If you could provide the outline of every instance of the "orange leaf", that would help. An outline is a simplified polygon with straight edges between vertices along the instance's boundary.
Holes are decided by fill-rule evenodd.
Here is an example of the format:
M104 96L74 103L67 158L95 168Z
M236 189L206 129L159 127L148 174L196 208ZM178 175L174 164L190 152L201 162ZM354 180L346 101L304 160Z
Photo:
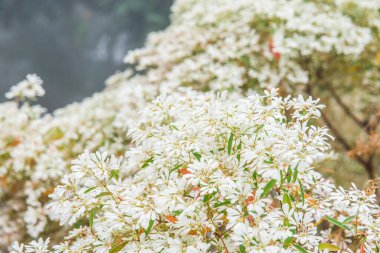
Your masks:
M190 235L197 235L197 231L195 230L191 230L187 233Z
M169 222L174 223L175 223L179 220L174 216L170 215L167 215L166 218Z
M254 216L249 215L248 218L249 223L252 225L256 224L255 223L253 217Z
M10 147L14 147L20 144L21 142L22 141L18 138L13 139L10 143L9 142L7 146Z
M184 175L189 174L191 174L191 172L185 168L181 168L180 170L179 168L179 172Z
M199 191L200 189L200 187L199 186L195 186L191 189L194 191Z
M280 60L281 56L281 54L277 51L275 50L275 46L273 42L273 40L271 37L269 40L269 49L272 54L277 61Z
M254 198L254 196L249 196L246 201L246 206L247 206L251 203L253 202Z

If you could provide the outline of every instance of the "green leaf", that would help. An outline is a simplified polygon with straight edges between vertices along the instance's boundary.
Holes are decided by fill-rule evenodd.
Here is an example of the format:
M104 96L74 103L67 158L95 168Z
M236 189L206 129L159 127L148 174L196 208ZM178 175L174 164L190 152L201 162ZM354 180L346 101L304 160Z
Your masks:
M231 133L229 138L228 141L227 151L228 155L231 155L231 152L233 140L233 134Z
M294 239L293 237L289 237L284 241L284 245L286 248L290 246Z
M237 147L237 150L241 150L242 144L242 142L240 141Z
M349 222L353 220L355 218L354 214L353 216L351 216L347 218L343 221L344 224Z
M293 178L292 182L295 183L297 181L298 173L298 163L294 169Z
M287 182L290 183L292 175L291 165L290 167L289 165L287 171L286 176Z
M119 170L113 170L112 169L111 174L108 180L109 181L113 178L115 177L117 180L119 176Z
M300 180L298 180L300 187L300 194L303 205L305 203L304 190L303 186Z
M128 241L124 242L115 246L110 249L109 253L116 253L123 249L127 243L127 242Z
M242 143L241 140L237 147L238 148L236 149L240 151L241 149ZM238 162L240 162L241 157L240 152L239 153L238 151L237 158Z
M169 125L169 127L172 131L174 129L178 131L178 128L174 125Z
M198 161L200 161L201 157L202 156L198 153L194 151L192 151L193 155L195 156Z
M213 193L205 195L204 194L203 201L204 203L209 202L207 201L211 201L210 200L214 195L215 197L216 192L213 192Z
M267 196L270 191L271 191L275 184L276 184L277 180L273 179L269 181L264 188L263 192L260 197L263 198Z
M95 197L100 197L105 196L112 195L112 193L108 192L103 192L99 194Z
M319 243L318 249L321 250L325 250L327 249L329 251L337 251L341 250L341 248L337 246L331 244L325 243L321 243L320 245Z
M250 60L248 56L247 55L243 55L241 58L241 60L246 66L250 66Z
M307 251L301 246L297 244L293 246L299 251L303 253L307 253Z
M289 209L293 208L292 207L292 203L288 193L285 193L283 197L283 202L284 204L288 204L289 205Z
M184 211L182 210L177 210L172 212L174 216L178 216Z
M93 187L89 188L83 193L87 193L97 188L99 186L95 186Z
M145 234L146 236L149 235L150 232L153 226L154 222L154 220L150 220L149 223L148 227L145 231Z
M150 163L154 161L154 156L151 157L147 160L146 160L142 166L142 168L143 168L147 167Z
M326 215L325 219L330 222L334 224L335 225L347 230L350 230L350 228L341 222L340 222L337 220L331 217L327 216Z
M93 227L93 223L95 212L94 207L92 210L91 208L89 219L89 223L90 227Z
M245 246L244 245L240 245L239 248L239 252L242 253L246 253Z
M231 201L229 200L225 200L225 201L218 203L217 202L214 206L215 208L227 205L231 204Z
M252 178L256 181L257 181L257 172L256 171L252 174Z
M270 160L264 160L264 163L269 164L273 164L273 160L274 162L273 158L268 159Z
M169 175L174 171L178 170L183 164L180 164L176 165L171 171L170 169Z

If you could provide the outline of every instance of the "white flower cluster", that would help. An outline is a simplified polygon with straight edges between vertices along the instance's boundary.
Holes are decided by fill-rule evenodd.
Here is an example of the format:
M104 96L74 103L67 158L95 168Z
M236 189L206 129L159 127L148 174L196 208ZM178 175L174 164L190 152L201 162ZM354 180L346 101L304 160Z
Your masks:
M16 98L21 101L26 100L32 100L45 94L45 91L42 86L43 82L40 77L35 74L27 74L26 79L20 82L16 85L12 87L10 91L6 93L6 97L9 99L16 99Z
M147 71L147 76L150 82L167 85L171 87L188 86L201 90L220 90L231 89L244 92L248 89L282 87L288 91L299 91L304 89L304 85L310 82L314 86L318 85L315 79L319 79L322 71L327 80L319 80L338 87L348 86L347 90L352 90L352 86L365 80L371 80L370 83L378 83L379 69L373 66L374 56L379 52L380 34L380 16L378 12L380 5L379 0L335 0L331 1L277 0L210 0L206 1L190 0L177 0L173 7L172 23L166 30L150 35L144 48L133 51L125 57L125 63L137 64L137 69ZM330 68L339 69L339 73L348 73L339 75L326 70ZM378 84L374 90L378 97Z
M94 153L85 152L72 162L72 172L64 178L51 196L53 201L48 208L52 218L60 220L61 225L67 224L73 228L64 243L54 246L51 252L296 252L375 252L380 245L380 227L379 208L376 204L375 195L355 188L346 191L325 180L312 167L313 161L323 155L329 149L327 129L310 125L309 120L318 117L321 106L311 99L295 98L281 98L273 91L261 96L255 95L248 98L229 97L226 93L218 95L208 94L200 95L190 92L158 97L143 112L140 120L130 132L137 146L127 151L124 158L98 152ZM15 243L12 253L31 252L48 252L45 241L41 240L26 246ZM36 243L46 251L36 251Z
M100 149L121 155L128 147L129 140L126 136L126 129L137 117L138 113L146 104L146 100L155 98L157 92L151 86L139 84L136 77L133 85L126 83L120 88L110 87L104 91L89 98L80 103L73 104L58 110L52 115L46 114L44 109L38 106L32 106L27 103L19 105L15 102L8 102L0 105L0 201L0 250L15 240L22 240L29 237L34 238L45 233L49 234L61 228L49 221L45 207L49 200L48 196L54 189L62 177L70 170L70 161L86 149L93 151Z
M43 108L25 103L7 102L0 105L0 251L5 249L15 240L21 241L12 248L14 252L50 252L47 240L37 240L25 246L26 241L42 236L56 242L71 228L65 243L54 247L55 252L158 252L324 252L341 250L345 252L375 252L379 246L379 211L372 192L338 189L313 170L313 162L325 156L327 129L310 126L309 119L320 117L318 101L301 97L281 99L272 92L261 97L257 95L247 98L243 96L272 86L297 94L310 84L323 90L330 85L352 93L347 95L355 98L355 107L365 110L378 106L380 86L379 78L380 4L379 0L177 0L173 7L172 23L165 31L151 34L145 47L127 54L125 61L134 65L141 74L135 74L130 70L113 75L106 81L107 89L81 102L70 105L51 114L46 114ZM34 74L11 89L6 96L19 102L26 102L43 95L42 80ZM226 90L231 94L203 95L196 92ZM49 219L49 215L67 226L60 227ZM172 94L155 99L158 94ZM80 155L71 168L70 162ZM54 190L53 201L48 197ZM55 188L62 178L62 185Z

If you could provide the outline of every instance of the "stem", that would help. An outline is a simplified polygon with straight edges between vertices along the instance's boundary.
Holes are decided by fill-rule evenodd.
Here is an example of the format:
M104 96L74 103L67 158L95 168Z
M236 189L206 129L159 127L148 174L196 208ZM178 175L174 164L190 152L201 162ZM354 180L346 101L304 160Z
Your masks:
M220 234L218 230L216 233L215 231L215 234L221 241L224 246L225 250L225 253L229 253L227 245L226 246L225 242L223 238L223 235ZM214 223L213 218L213 214L210 206L208 202L207 205L208 211L211 215L211 219L210 217L211 223L215 226L213 227L218 228L218 226Z

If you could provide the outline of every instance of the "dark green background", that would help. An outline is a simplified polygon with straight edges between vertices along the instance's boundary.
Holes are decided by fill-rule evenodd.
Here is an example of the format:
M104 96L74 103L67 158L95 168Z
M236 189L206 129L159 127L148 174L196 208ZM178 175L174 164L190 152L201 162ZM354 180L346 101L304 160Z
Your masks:
M37 73L44 81L46 95L38 101L50 110L61 107L71 102L80 100L103 88L105 79L119 69L124 69L122 61L123 57L128 50L142 46L148 32L164 29L168 24L172 0L0 0L0 101L5 101L4 93L13 85L22 80L27 73Z

